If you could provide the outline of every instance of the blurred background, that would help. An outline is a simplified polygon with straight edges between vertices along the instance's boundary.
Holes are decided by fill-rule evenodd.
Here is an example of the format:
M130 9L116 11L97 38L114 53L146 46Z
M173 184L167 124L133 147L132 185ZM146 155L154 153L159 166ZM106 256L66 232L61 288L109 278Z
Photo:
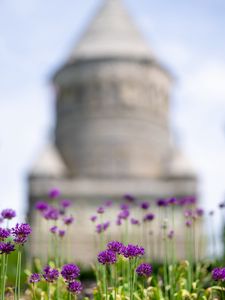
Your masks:
M93 15L101 4L101 1L93 0L80 1L40 0L1 0L0 5L0 163L1 168L0 177L0 188L1 192L0 209L11 207L17 210L19 219L25 218L27 208L28 192L27 176L35 161L54 133L55 119L54 90L50 80L53 74L64 62L74 45L79 39ZM177 142L190 160L199 179L199 198L202 207L208 211L217 208L219 203L224 202L225 190L225 75L225 41L224 37L225 17L225 4L223 0L178 1L124 0L126 6L154 53L173 75L175 80L172 90L170 118L173 132ZM218 226L221 221L219 217L216 221Z

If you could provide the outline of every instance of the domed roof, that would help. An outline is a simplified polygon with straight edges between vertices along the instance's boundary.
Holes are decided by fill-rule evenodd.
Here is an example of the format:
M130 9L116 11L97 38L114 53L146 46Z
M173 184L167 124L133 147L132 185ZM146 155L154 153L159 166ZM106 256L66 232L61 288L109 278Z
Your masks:
M75 47L72 52L69 61L70 62L80 59L90 59L110 57L128 57L142 59L154 59L153 54L142 36L137 29L122 2L122 0L105 0L96 15L91 22L88 28Z

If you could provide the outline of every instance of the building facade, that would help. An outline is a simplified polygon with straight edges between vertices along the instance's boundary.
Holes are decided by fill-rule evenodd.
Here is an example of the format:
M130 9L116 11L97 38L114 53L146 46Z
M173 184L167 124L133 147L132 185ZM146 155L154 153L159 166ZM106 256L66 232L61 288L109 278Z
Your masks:
M121 0L106 0L101 6L85 32L72 51L70 56L65 63L55 74L53 80L56 92L56 115L55 138L46 148L32 169L29 178L29 216L35 223L32 211L36 200L45 198L50 188L57 187L62 191L62 197L74 200L74 205L77 216L77 237L70 242L76 244L76 257L80 261L94 230L84 225L98 205L105 199L111 199L116 202L125 194L132 194L141 199L152 199L163 197L195 195L197 186L196 176L187 159L174 143L171 133L169 120L170 114L170 94L173 80L169 72L159 61L137 29ZM87 260L93 259L90 254Z

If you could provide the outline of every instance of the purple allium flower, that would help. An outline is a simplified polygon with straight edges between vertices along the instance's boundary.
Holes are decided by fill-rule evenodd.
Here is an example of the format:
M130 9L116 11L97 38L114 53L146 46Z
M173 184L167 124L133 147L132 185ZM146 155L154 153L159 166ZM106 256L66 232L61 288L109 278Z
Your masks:
M204 213L204 210L201 208L197 208L195 212L197 213L195 214L199 217L202 217Z
M116 223L117 226L120 226L122 224L122 220L119 218L117 218Z
M174 230L170 230L172 231L169 231L168 236L169 239L173 239L174 235Z
M195 196L190 196L186 198L186 204L189 205L194 205L195 204L197 200Z
M5 219L6 219L10 220L15 217L16 217L16 213L15 210L11 209L4 209L3 211L2 209L1 216Z
M40 274L36 273L34 273L30 275L29 279L29 283L34 283L32 284L37 283L41 280Z
M64 230L59 230L58 233L59 237L62 238L65 236L66 231Z
M140 206L143 210L147 210L149 208L150 204L149 202L145 201L141 203Z
M49 198L54 199L60 196L60 194L61 194L59 189L58 188L54 188L50 190L48 194Z
M58 209L53 207L49 207L46 212L45 210L43 213L43 217L47 220L58 220L59 216L59 211Z
M130 211L126 209L127 210L123 210L118 214L118 218L120 219L124 219L125 220L129 217L130 213Z
M117 259L116 257L116 253L113 251L108 249L108 250L103 251L98 254L98 262L104 265L108 264L112 264L116 263Z
M56 234L58 230L58 227L56 226L54 226L50 228L50 232L53 234Z
M150 264L146 263L144 263L140 264L136 269L136 272L139 276L148 277L152 274L152 266Z
M120 209L123 210L129 210L129 205L127 203L123 203L120 205Z
M173 197L173 198L168 199L167 202L169 205L176 205L178 203L176 198Z
M126 258L132 259L132 258L136 257L143 256L145 252L143 247L140 247L136 245L128 244L128 246L123 246L120 251L120 255L121 254Z
M74 217L72 216L68 217L65 217L63 220L64 224L67 225L71 225L74 221Z
M83 289L82 286L81 282L77 281L72 281L74 282L69 282L69 283L67 287L68 291L71 293L75 294L79 294L82 290Z
M129 202L131 202L131 203L136 201L136 198L133 196L129 194L126 194L122 197Z
M164 207L168 205L168 203L166 199L158 199L156 202L157 206L162 207Z
M212 278L216 281L220 280L225 281L225 268L214 268L212 272Z
M3 240L9 237L11 232L10 233L10 229L1 228L0 226L0 241L4 241Z
M72 204L71 200L67 199L64 199L60 201L60 206L64 208L64 209L70 207Z
M44 271L43 276L46 281L52 283L58 279L59 275L59 271L57 269L51 268L51 267L47 265L43 270Z
M193 216L193 214L192 210L188 209L190 210L186 210L184 213L184 215L187 219L188 218Z
M109 207L111 207L113 203L111 200L106 200L104 204L104 206Z
M4 243L6 242L0 242L0 254L9 254L15 250L15 247L12 243L8 242Z
M74 264L67 264L62 267L62 269L61 274L64 279L68 282L72 282L73 281L78 277L79 277L80 273L80 270L78 266Z
M96 232L100 234L100 233L104 231L103 228L103 224L97 224L96 227Z
M24 244L27 240L28 236L31 234L32 230L29 224L24 223L20 224L17 223L16 225L11 231L14 238L14 242L20 244Z
M95 222L97 220L97 216L93 215L95 216L91 216L90 220L93 222Z
M120 253L120 251L123 245L121 242L116 241L112 241L108 243L107 246L108 250L110 250L117 253Z
M132 225L140 225L140 224L139 220L135 219L136 218L131 218L131 220L130 220Z
M35 209L41 212L43 212L47 210L49 206L48 203L47 203L43 201L38 201L35 206Z
M186 227L191 227L192 223L192 221L191 220L187 220L185 223Z
M103 214L105 212L104 207L100 206L97 210L98 215L99 214Z
M110 222L108 221L104 223L103 224L103 230L105 231L109 228L110 224Z
M151 221L153 221L155 217L156 216L152 213L149 213L145 215L143 219L144 222Z

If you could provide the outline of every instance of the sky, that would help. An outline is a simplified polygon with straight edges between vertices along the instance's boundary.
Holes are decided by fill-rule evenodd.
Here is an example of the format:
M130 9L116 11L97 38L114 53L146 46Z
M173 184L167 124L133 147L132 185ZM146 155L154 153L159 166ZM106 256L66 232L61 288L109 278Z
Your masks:
M0 208L12 207L18 211L19 216L23 218L26 212L27 194L28 190L27 177L32 166L42 150L53 134L54 126L54 91L51 82L51 77L54 72L66 59L75 43L86 27L91 17L102 1L92 0L79 1L75 0L0 0L0 165L1 169L0 176ZM199 178L199 195L201 204L208 210L213 209L225 198L225 41L225 0L170 0L123 0L156 56L170 69L175 78L171 101L171 120L173 131L178 143L191 162Z

